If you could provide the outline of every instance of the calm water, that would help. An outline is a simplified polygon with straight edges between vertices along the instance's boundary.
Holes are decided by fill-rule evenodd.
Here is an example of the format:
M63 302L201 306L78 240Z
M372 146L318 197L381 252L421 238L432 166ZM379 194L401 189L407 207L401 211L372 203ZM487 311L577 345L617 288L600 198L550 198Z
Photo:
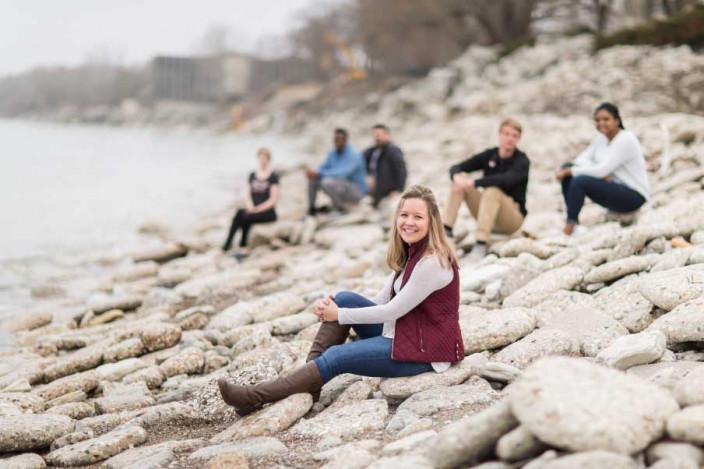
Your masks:
M241 189L244 176L256 166L255 150L264 144L272 149L277 167L288 167L300 161L300 146L298 142L276 138L218 135L204 132L63 125L0 120L0 315L28 298L29 286L69 268L78 254L128 248L137 243L137 227L150 220L164 223L178 232L209 215L220 213L236 196Z

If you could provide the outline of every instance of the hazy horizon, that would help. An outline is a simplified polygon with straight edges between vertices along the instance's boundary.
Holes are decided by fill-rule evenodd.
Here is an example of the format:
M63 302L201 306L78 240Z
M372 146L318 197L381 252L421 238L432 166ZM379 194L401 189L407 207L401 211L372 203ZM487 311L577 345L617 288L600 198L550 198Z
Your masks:
M197 53L205 31L215 26L227 26L233 31L237 48L251 51L262 38L283 35L293 27L303 10L314 5L318 7L321 3L310 0L262 0L255 2L240 0L205 0L182 2L162 0L123 0L119 2L104 0L64 0L53 2L42 0L0 0L0 15L3 19L3 27L0 31L0 76L11 75L42 66L75 66L93 57L107 57L125 64L143 63L155 55L164 54L180 55Z

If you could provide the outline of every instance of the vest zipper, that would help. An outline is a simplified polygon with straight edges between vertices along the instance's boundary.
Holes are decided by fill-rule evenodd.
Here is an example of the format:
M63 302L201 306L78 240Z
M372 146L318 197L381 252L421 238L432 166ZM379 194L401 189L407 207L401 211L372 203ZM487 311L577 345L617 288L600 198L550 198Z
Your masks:
M418 329L420 352L425 352L423 344L422 329L422 322L420 317L419 316L417 321Z

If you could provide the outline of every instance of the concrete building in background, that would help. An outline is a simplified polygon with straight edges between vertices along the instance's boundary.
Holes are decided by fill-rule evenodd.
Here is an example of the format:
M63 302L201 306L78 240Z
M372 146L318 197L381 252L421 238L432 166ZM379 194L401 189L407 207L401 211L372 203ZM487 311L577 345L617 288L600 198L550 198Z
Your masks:
M152 98L156 100L223 102L239 100L249 93L263 91L275 85L300 83L314 79L314 69L300 59L263 60L240 54L229 54L217 57L180 57L158 56L153 59L151 65L151 88Z

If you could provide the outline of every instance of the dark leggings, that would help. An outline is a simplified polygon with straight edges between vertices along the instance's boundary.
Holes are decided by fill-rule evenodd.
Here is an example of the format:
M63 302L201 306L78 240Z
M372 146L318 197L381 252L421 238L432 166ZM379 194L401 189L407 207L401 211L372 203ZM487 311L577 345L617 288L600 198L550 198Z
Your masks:
M277 217L274 209L270 209L262 212L252 213L248 213L243 209L239 209L234 216L226 241L222 248L224 250L229 250L231 247L233 239L238 229L242 229L242 233L240 241L240 247L245 247L247 244L247 240L250 228L253 224L260 223L267 223L276 221Z
M567 209L567 223L578 223L578 218L586 197L588 197L597 204L613 212L624 213L630 212L639 208L645 203L645 199L641 194L625 185L590 176L569 177L562 180L562 191Z

